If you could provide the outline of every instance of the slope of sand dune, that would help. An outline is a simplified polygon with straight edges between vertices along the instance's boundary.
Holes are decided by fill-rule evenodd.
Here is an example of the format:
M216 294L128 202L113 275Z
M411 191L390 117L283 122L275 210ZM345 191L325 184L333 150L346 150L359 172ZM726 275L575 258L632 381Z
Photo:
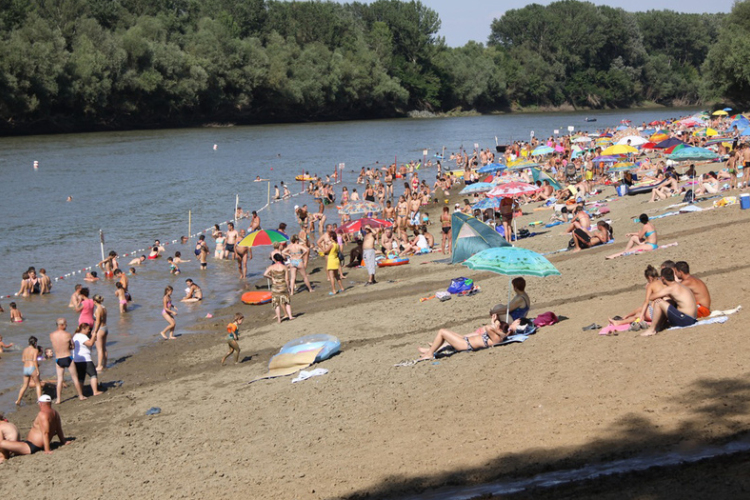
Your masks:
M623 248L626 233L639 230L630 219L644 212L656 215L678 198L651 205L645 195L618 199L610 203L617 244L549 257L563 275L527 279L533 315L552 310L564 320L521 343L398 368L396 362L418 357L417 346L427 344L441 327L467 334L487 321L489 308L506 297L509 278L430 261L444 257L439 254L414 258L408 266L378 270L379 285L364 288L365 270L352 270L344 282L352 288L331 299L322 272L312 274L319 290L292 297L297 320L276 325L270 306L238 306L214 312L214 317L191 327L203 333L171 342L157 342L107 371L101 379L109 385L105 395L82 402L70 398L57 407L73 443L49 455L15 458L0 467L3 497L110 498L288 498L387 497L447 485L472 484L632 456L648 451L682 449L734 439L750 426L750 348L743 310L727 322L640 338L631 331L607 338L580 328L635 309L644 298L644 267L667 259L688 261L694 274L707 282L717 309L747 305L750 265L746 256L750 214L736 206L655 220L661 243L678 242L677 246L606 262L604 256ZM331 373L296 384L289 377L246 384L266 369L269 359L288 340L311 333L329 333L342 339L342 353L320 364ZM225 349L225 326L236 310L247 315L240 340L244 362L237 366L218 366ZM457 276L473 277L481 287L481 293L444 302L418 300L444 288ZM519 244L543 253L565 247L568 239L559 225ZM626 485L634 495L650 495L623 478L587 494L615 493ZM34 405L28 404L12 417L25 435L33 417ZM549 212L532 212L529 205L519 225L549 218ZM149 417L144 414L152 406L161 407L161 415ZM722 481L717 481L714 492L720 495Z

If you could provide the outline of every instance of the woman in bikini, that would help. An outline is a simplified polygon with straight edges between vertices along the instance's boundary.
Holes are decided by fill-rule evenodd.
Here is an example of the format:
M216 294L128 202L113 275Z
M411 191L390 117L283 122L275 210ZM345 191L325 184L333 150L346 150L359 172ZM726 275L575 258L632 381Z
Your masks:
M124 313L127 312L127 299L126 292L121 282L117 282L115 285L116 289L115 294L118 300L120 313Z
M643 251L650 251L658 248L657 232L646 214L640 214L639 221L644 225L639 233L628 233L624 236L630 237L626 249L622 252L605 257L607 259L613 259L628 253Z
M283 256L289 259L290 271L290 295L294 296L296 285L296 277L298 270L302 276L305 284L308 288L309 292L314 292L310 283L309 278L306 272L306 258L309 252L309 248L300 243L298 235L293 235L290 240L290 245L281 252Z
M277 322L281 324L281 310L284 309L289 321L295 319L292 313L291 305L289 295L289 271L287 267L284 263L284 257L279 253L273 256L274 263L266 269L263 276L271 280L272 306L275 310Z
M92 331L95 337L95 343L97 351L97 362L96 371L99 372L103 371L107 364L108 359L107 342L108 331L107 322L107 312L106 308L103 304L103 297L98 294L94 296L93 300L97 306L94 313L94 325Z
M32 335L29 339L29 345L22 351L23 373L23 384L15 404L19 405L32 379L37 393L37 401L42 395L42 389L39 377L37 338Z
M160 332L161 336L165 339L175 339L174 332L176 325L174 317L177 313L177 309L173 306L171 298L172 297L173 289L170 285L165 288L162 302L163 302L162 316L167 321L168 325L165 329ZM167 332L170 335L167 337Z
M423 355L420 359L430 359L434 357L435 352L445 345L449 345L458 351L474 351L493 346L503 342L510 332L510 326L502 320L500 314L491 314L491 323L478 329L469 335L463 336L455 332L441 328L429 348L418 347L418 351Z
M521 277L517 277L511 281L515 295L508 306L510 318L514 320L525 318L530 308L530 297L525 291L526 283L525 279ZM506 306L502 304L498 304L491 309L491 314L495 314L506 315Z
M225 247L226 238L220 230L216 234L215 241L216 245L215 250L215 259L224 259L228 257L228 253Z
M449 210L449 207L444 207L440 218L442 229L441 251L446 255L451 253L452 239L452 217Z

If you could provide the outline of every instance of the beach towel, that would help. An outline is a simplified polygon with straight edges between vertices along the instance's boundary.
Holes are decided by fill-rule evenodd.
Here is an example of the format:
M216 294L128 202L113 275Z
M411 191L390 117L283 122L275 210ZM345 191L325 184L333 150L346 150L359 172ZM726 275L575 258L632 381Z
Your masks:
M313 350L300 352L293 354L279 354L274 356L269 363L269 369L267 373L256 377L248 383L252 383L259 380L273 378L290 375L299 371L313 364L316 358L323 350L323 348Z
M306 380L310 378L320 376L329 373L329 370L324 368L316 368L316 369L308 371L303 370L299 372L298 377L292 379L292 383L295 383Z
M678 246L677 242L667 244L663 245L659 245L656 249L652 250L641 250L629 252L622 254L622 256L626 256L637 255L641 254L650 253L657 250L662 249Z
M709 314L709 318L712 318L718 316L728 316L739 312L742 308L741 304L735 308L728 310L721 311L719 310L712 311L710 315Z
M667 330L673 330L691 328L698 326L713 324L722 324L726 322L729 318L726 316L718 316L698 321L694 324L688 326L680 327L672 327Z
M630 324L618 325L612 325L610 324L603 328L599 331L599 335L608 335L629 330L631 326Z

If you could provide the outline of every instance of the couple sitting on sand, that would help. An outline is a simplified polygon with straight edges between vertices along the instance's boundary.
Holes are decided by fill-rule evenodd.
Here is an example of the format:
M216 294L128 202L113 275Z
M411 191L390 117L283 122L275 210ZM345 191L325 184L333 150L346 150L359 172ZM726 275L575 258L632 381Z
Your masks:
M421 359L431 359L440 348L450 345L457 351L473 351L501 344L510 334L521 333L532 323L526 317L530 307L530 300L525 291L526 281L521 277L513 279L512 284L516 295L507 306L499 304L492 308L490 312L491 323L479 328L472 333L464 336L446 329L440 329L429 348L418 348L422 355ZM513 320L510 324L502 320L508 314Z
M691 275L688 263L684 261L677 262L665 261L661 266L661 275L651 264L647 267L644 274L647 280L645 301L640 307L624 317L616 317L608 321L614 327L622 325L633 324L641 328L649 321L651 325L640 335L645 336L651 336L668 327L681 327L693 325L699 319L707 317L711 314L711 298L707 287L703 281Z
M575 209L573 218L566 232L572 234L571 246L574 246L574 252L600 245L608 243L613 237L613 231L611 226L605 221L599 221L596 226L596 230L591 231L591 218L584 209L583 205L578 205Z

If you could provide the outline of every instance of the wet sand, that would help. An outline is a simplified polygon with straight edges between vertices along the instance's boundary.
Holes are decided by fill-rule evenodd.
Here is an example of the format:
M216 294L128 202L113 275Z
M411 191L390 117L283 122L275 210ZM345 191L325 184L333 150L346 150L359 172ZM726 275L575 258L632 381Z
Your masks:
M643 338L629 332L607 338L580 328L635 309L644 299L643 269L667 259L689 261L692 273L708 283L715 309L730 309L746 302L750 272L745 253L750 214L737 206L655 220L661 244L677 242L678 246L606 262L604 256L624 248L624 234L639 229L630 218L681 201L677 198L651 205L646 194L610 202L617 243L577 253L563 253L549 257L563 275L546 278L527 278L533 316L550 310L565 319L521 343L398 368L393 364L418 357L417 346L429 343L440 327L466 334L487 322L489 307L507 298L507 277L429 261L445 258L440 254L414 258L408 266L378 270L379 285L364 288L365 269L350 270L345 294L331 298L322 271L311 274L319 290L293 296L294 321L277 324L270 306L232 306L193 326L204 334L183 336L178 342L157 342L102 374L106 394L83 402L75 401L72 387L65 391L66 400L59 406L66 432L76 441L52 454L12 459L0 468L5 493L64 498L187 498L209 495L216 498L372 498L397 497L447 485L474 484L639 455L644 452L686 448L737 439L750 425L750 373L746 361L750 354L743 310L727 322ZM246 384L264 371L270 358L286 341L312 333L329 333L342 339L342 353L320 364L331 373L293 385L289 377ZM550 496L666 498L690 471L678 469L673 477L644 473L541 493ZM225 351L226 324L236 310L246 314L240 341L244 362L237 366L218 366ZM418 300L444 288L457 276L473 277L482 293L445 302ZM519 243L543 253L567 246L560 225ZM747 481L708 481L706 496L730 496ZM746 457L728 467L696 463L713 477L746 473ZM11 416L25 437L36 410L27 394L27 405ZM533 212L530 204L518 226L549 218L550 211ZM161 415L149 417L144 414L152 406L161 407ZM320 258L309 267L321 267ZM430 230L438 239L439 227Z

